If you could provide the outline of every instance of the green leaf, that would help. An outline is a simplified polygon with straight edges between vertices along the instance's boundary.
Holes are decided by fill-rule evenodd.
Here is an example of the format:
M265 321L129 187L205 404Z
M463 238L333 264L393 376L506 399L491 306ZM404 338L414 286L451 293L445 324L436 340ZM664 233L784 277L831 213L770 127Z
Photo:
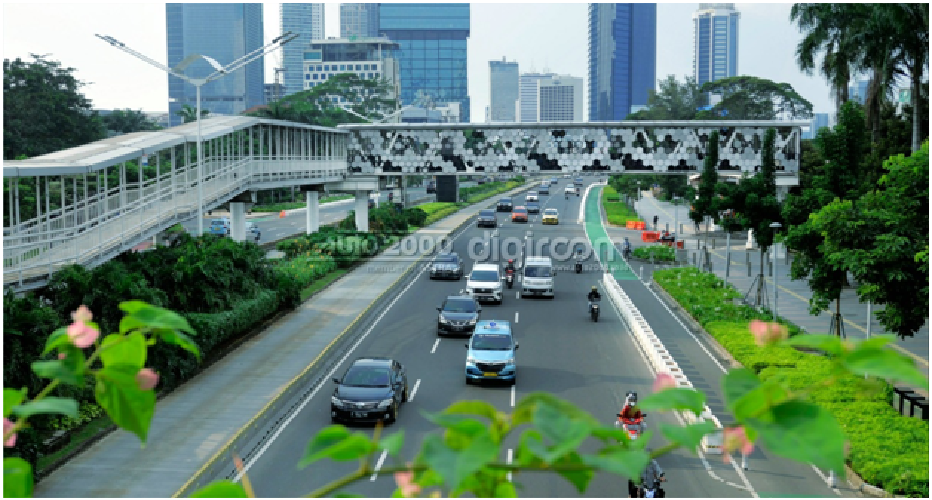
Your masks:
M496 484L494 494L494 498L518 498L514 483L506 481Z
M8 388L4 388L4 395L3 412L4 418L9 417L12 412L14 407L19 406L26 398L27 392L26 388L19 390Z
M196 336L196 332L191 328L186 319L172 311L148 304L141 301L129 301L119 304L120 309L126 312L142 324L150 328L156 329L161 328L183 331Z
M914 361L907 357L888 348L869 346L865 347L863 343L856 347L854 351L846 354L842 359L843 365L857 375L864 375L875 376L891 382L901 382L909 384L915 387L921 387L928 388L928 380L924 374L916 368Z
M139 371L135 366L115 364L103 368L96 373L97 379L95 390L95 398L97 402L107 413L116 425L133 433L139 437L144 447L155 408L156 396L154 390L142 390L135 379Z
M144 335L140 332L135 332L127 335L111 334L106 336L103 340L99 351L101 360L105 366L120 364L136 367L137 371L142 369L145 365L147 353L147 348Z
M41 378L55 379L59 380L63 383L73 385L83 385L83 379L70 369L66 365L62 360L51 360L47 361L36 361L31 364L32 370Z
M697 415L702 413L705 403L705 395L698 391L692 389L680 388L668 388L647 396L637 405L643 410L688 410Z
M182 333L173 330L161 329L156 331L160 339L166 343L176 345L189 352L193 353L200 362L201 356L198 347L189 337Z
M581 469L583 470L571 470L557 471L559 475L576 487L579 493L585 492L590 482L596 473L592 470ZM584 458L574 451L560 458L554 465L562 466L563 465L584 465Z
M65 345L70 345L71 341L67 334L67 326L56 330L47 338L45 347L41 355L44 356L55 349Z
M405 434L403 428L402 430L391 435L381 439L379 443L379 448L387 451L389 455L396 456L400 453L402 446L403 448Z
M21 418L27 418L33 415L40 414L59 414L74 418L78 413L78 403L73 399L69 398L53 397L47 396L41 399L29 401L13 408L13 413Z
M365 496L361 494L339 492L334 495L334 497L339 498L365 498Z
M364 456L372 451L372 443L368 437L360 433L351 434L346 428L340 425L331 425L318 432L308 445L303 458L297 466L300 470L312 463L323 458L329 458L336 461L343 461L354 460Z
M700 446L702 438L706 435L716 431L716 427L714 423L710 421L705 421L700 423L683 426L661 423L659 425L661 433L671 442L676 443L689 450L695 454L697 446Z
M32 466L25 460L18 457L4 457L3 498L28 498L33 496L34 480Z
M587 455L582 457L582 462L599 470L603 470L630 478L637 478L646 467L650 459L650 455L646 451L638 449L610 448L605 452L598 455Z
M844 451L845 434L831 413L816 404L794 400L776 406L771 410L773 421L766 421L755 419L746 419L746 424L757 433L763 444L773 453L805 463L809 463L824 469L833 470L840 475L844 473L845 456Z
M209 484L193 493L189 498L249 498L243 486L228 480L220 480Z
M543 438L538 430L533 428L528 428L523 431L520 438L519 444L515 451L513 464L529 467L539 467L545 464L538 454L536 450L546 450L542 445L538 446L542 441Z
M739 400L746 394L760 386L760 381L754 372L745 368L730 369L722 379L723 392L725 397L726 407L729 411L734 412L735 407Z
M484 401L457 401L443 411L444 414L463 414L481 416L485 417L492 421L496 420L497 411L494 406Z
M781 342L782 345L797 347L803 347L820 350L835 356L839 356L844 352L844 348L842 344L841 339L833 335L811 334L805 335L797 335Z
M575 450L589 435L591 429L587 422L573 419L549 404L539 404L534 414L533 424L541 431L541 435L554 444L544 453L537 452L546 463L552 463L569 452Z
M488 434L475 436L468 446L460 450L455 450L446 446L441 437L433 434L427 436L422 444L421 459L430 467L440 474L448 488L456 490L466 477L478 471L491 462L495 460L498 454L498 448Z
M738 400L733 402L732 406L734 415L739 421L756 415L762 415L774 406L785 402L790 396L789 392L783 387L776 382L768 381L741 396Z

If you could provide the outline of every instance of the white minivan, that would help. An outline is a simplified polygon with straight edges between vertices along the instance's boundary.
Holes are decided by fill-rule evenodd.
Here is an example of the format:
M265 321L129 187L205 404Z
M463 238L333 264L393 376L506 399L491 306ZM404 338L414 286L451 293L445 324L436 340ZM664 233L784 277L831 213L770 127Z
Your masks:
M537 296L554 297L554 277L556 273L551 257L528 256L525 260L522 270L521 296Z

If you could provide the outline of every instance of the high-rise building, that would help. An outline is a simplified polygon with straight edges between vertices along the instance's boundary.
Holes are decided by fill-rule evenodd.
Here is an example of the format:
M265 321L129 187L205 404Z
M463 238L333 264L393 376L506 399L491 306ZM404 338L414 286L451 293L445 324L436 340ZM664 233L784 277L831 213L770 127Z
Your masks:
M285 95L291 95L304 89L303 78L304 69L303 56L305 50L312 40L325 39L324 19L324 3L281 3L280 8L280 14L281 34L290 31L299 36L282 47L282 63L284 70L284 77ZM275 55L270 59L275 60Z
M174 67L189 55L197 54L210 57L223 65L227 65L244 56L263 47L264 41L262 4L178 3L167 3L166 8L167 58L169 67ZM250 108L264 103L264 61L259 59L236 71L201 87L201 108L215 115L236 115ZM180 125L184 120L177 114L184 105L197 106L196 88L182 79L168 75L169 91L169 117L171 126ZM185 69L185 75L194 78L203 78L217 71L206 61L200 58Z
M460 102L461 118L465 123L470 121L469 111L470 107L467 82L467 42L470 32L470 7L468 3L384 3L379 5L379 32L400 45L398 56L400 66L401 98L403 105L410 105L424 94L437 103Z
M851 85L849 85L848 96L849 100L855 101L862 105L863 105L867 95L867 91L870 83L870 79L858 79Z
M589 121L605 121L624 120L631 112L632 106L647 104L649 90L654 89L656 80L656 4L590 3L589 11Z
M490 114L488 122L517 122L515 102L519 99L519 67L517 62L507 62L503 56L502 61L490 61Z
M379 3L340 3L340 38L363 37L377 37L379 28Z
M803 131L801 139L814 139L818 133L818 130L824 127L829 127L829 113L814 113L811 122L810 128L808 132Z
M279 83L265 83L264 86L264 104L269 104L275 102L283 97L284 97L284 85Z
M562 75L537 80L539 101L538 122L568 121L579 122L583 121L583 112L584 108L583 97L583 78Z
M341 73L354 73L362 79L386 79L394 91L385 97L391 99L398 95L399 67L396 56L398 45L385 37L377 38L353 37L349 39L333 38L313 41L304 52L304 89L309 89ZM343 105L346 101L340 101Z
M693 69L696 82L700 86L707 82L712 82L722 78L737 76L738 52L738 30L740 15L735 9L735 3L700 3L699 9L693 14L694 32L694 48Z
M524 122L536 122L538 118L538 81L542 79L557 76L556 74L547 72L539 73L534 72L526 73L520 75L520 95L518 107L519 112L517 121Z

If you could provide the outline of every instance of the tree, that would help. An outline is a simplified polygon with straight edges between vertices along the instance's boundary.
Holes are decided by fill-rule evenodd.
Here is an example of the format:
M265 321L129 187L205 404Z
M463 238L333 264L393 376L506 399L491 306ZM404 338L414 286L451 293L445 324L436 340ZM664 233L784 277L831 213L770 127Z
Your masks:
M877 184L877 189L856 200L837 199L812 215L812 227L823 235L821 245L826 264L838 272L851 272L858 282L858 296L863 301L869 300L886 308L877 312L877 317L886 330L895 333L902 338L911 336L923 326L928 315L929 305L928 288L929 284L928 261L929 235L924 229L929 227L929 145L926 141L921 148L910 156L899 155L891 158L884 164L885 174Z
M859 50L853 38L854 31L848 29L854 13L850 4L828 3L796 3L791 10L790 19L797 23L798 29L805 35L798 45L796 52L799 68L810 75L816 67L815 59L818 54L824 53L819 70L828 79L835 94L836 104L839 110L848 99L848 85L851 78L852 64Z
M711 217L713 221L718 222L719 218L719 199L716 192L716 186L718 182L718 176L717 172L718 164L719 135L718 131L713 131L706 142L706 152L702 174L700 176L700 183L698 189L698 196L693 202L693 206L689 213L690 218L697 226L707 217Z
M893 42L893 60L896 65L903 68L905 73L909 75L912 91L913 122L912 150L917 151L920 146L920 137L919 94L922 87L922 78L924 71L928 68L929 50L929 3L896 3L894 4L875 4L872 18L880 24L891 27L889 35Z
M161 128L155 122L150 119L140 110L135 111L127 108L122 110L118 109L103 117L103 121L107 130L120 134L126 134L141 131L159 130Z
M183 123L188 123L196 121L197 117L197 109L187 104L183 104L182 109L176 112L176 116L181 116L183 119ZM210 110L201 108L201 118L205 118L210 114Z
M35 60L27 63L19 58L12 61L5 59L3 76L4 80L4 159L12 159L19 155L33 157L92 142L106 137L99 114L91 109L91 101L78 91L85 84L73 77L74 68L63 68L59 62L46 60L44 56L30 54Z
M862 194L859 171L863 157L867 155L867 137L861 107L853 102L847 102L842 107L838 123L832 131L827 128L820 129L814 143L826 162L812 176L812 186L798 195L789 195L785 201L782 214L787 226L786 246L796 252L791 268L791 278L796 279L808 279L813 294L810 300L810 313L816 314L825 309L832 300L836 301L836 312L832 324L840 326L840 294L847 280L846 272L829 263L826 259L823 236L810 216L837 199L845 200L856 199Z
M736 76L705 83L701 88L701 92L719 95L722 99L711 110L714 114L723 115L726 119L739 120L774 120L780 117L791 119L803 119L812 117L812 104L802 97L787 83L777 83L766 79L749 76Z
M648 94L647 108L630 115L625 119L632 120L694 120L698 109L704 102L704 95L699 91L699 87L694 78L687 76L684 83L680 83L674 75L669 75L666 79L658 80L658 90L649 89Z
M345 123L363 123L379 120L398 108L397 98L389 97L395 93L386 79L369 79L359 78L355 73L344 73L337 75L307 90L290 95L271 105L258 111L253 115L330 127ZM350 111L337 104L342 102Z

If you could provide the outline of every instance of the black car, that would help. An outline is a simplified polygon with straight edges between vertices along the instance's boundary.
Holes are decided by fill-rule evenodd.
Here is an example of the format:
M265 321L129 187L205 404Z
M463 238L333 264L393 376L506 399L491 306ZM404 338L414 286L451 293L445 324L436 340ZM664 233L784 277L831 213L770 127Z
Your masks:
M449 296L441 306L437 308L439 313L438 320L438 335L450 334L463 334L470 335L475 329L476 322L478 321L481 309L476 301L471 296Z
M463 278L464 273L461 260L457 253L449 252L451 253L443 253L437 256L430 268L430 279L446 278L459 280Z
M425 189L427 194L435 194L436 192L436 183L433 181L429 181L431 182L428 182Z
M477 227L492 227L494 228L498 226L498 223L495 211L488 209L484 209L479 212L477 223Z
M497 206L497 212L511 212L513 207L512 198L503 198L498 201Z
M408 400L409 392L405 368L397 361L384 357L365 357L355 359L342 378L333 378L337 385L331 399L331 421L336 422L341 421L374 422L382 421L386 423L395 422L400 405Z
M575 179L575 182L576 186L582 187L584 183L584 180L580 177L579 177Z
M539 203L535 202L528 202L527 205L527 212L530 213L540 213L540 207Z

